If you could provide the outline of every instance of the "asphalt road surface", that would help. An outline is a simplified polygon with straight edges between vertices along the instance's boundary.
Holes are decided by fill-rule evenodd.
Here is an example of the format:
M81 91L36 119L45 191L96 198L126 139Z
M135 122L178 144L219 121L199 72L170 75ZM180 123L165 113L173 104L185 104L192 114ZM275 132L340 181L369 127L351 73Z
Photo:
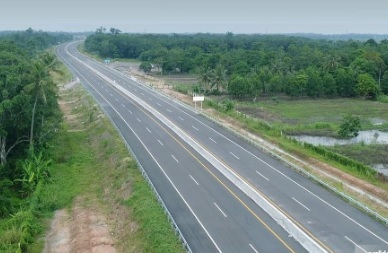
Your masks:
M262 195L307 234L327 252L367 252L372 249L388 250L388 231L386 227L344 202L336 196L302 176L262 151L237 137L195 111L141 84L106 66L79 53L76 49L77 42L57 46L57 54L107 113L137 157L165 203L193 252L305 252L304 248L297 242L275 221L218 170L206 156L200 154L165 124L166 120L181 130L193 141L206 149L208 156L221 162L227 170L236 175ZM112 83L121 86L131 97L113 87ZM148 106L154 109L160 117L149 111Z

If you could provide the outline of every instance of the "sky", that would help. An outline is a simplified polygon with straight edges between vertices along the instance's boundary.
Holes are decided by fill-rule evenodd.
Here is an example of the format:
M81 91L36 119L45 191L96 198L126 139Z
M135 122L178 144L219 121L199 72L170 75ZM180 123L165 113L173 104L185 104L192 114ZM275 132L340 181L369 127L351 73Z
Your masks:
M0 7L0 30L25 30L30 27L35 30L76 32L93 31L102 26L108 30L112 27L128 33L224 33L228 32L239 33L311 33L334 34L359 33L388 34L388 0L244 0L112 0L2 0Z

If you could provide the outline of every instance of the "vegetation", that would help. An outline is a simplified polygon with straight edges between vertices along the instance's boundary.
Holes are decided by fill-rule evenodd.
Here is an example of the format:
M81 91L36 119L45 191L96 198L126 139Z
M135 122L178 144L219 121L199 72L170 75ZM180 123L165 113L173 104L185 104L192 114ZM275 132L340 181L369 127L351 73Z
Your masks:
M358 136L358 132L361 128L360 120L359 118L349 114L348 114L344 116L342 122L340 126L340 130L338 132L339 136L344 138L349 137L354 137Z
M64 123L57 102L56 83L69 81L70 77L63 65L58 64L53 55L47 52L31 56L29 52L23 50L13 44L12 33L0 40L0 133L2 161L0 168L0 252L8 253L21 252L42 252L44 242L41 237L43 232L48 228L47 219L52 217L54 211L64 208L70 208L80 197L84 206L97 202L99 209L104 210L117 234L115 247L118 252L125 252L129 248L141 252L184 252L182 247L163 211L138 169L134 160L128 156L128 151L110 122L104 118L92 100L81 88L68 92L60 97L68 102L77 101L70 113L78 116Z
M100 28L96 33L89 36L85 42L85 48L88 52L95 53L102 57L125 58L130 58L153 64L164 73L197 73L203 92L215 94L225 93L238 98L246 97L255 99L258 95L265 96L286 95L298 98L307 97L311 98L360 97L368 99L375 99L380 94L388 94L388 40L382 40L379 44L371 38L365 42L349 40L348 41L315 39L276 35L236 35L231 33L221 34L168 35L154 34L122 34L114 29L109 33Z
M64 35L52 35L28 29L26 32L12 33L0 37L0 159L0 218L1 252L8 252L8 248L15 252L27 252L27 247L42 229L37 221L39 216L39 197L42 193L44 185L50 181L50 169L51 160L49 156L49 142L55 135L61 120L61 114L57 103L56 92L56 87L51 77L51 73L56 70L56 58L51 53L41 51L46 48L71 37Z

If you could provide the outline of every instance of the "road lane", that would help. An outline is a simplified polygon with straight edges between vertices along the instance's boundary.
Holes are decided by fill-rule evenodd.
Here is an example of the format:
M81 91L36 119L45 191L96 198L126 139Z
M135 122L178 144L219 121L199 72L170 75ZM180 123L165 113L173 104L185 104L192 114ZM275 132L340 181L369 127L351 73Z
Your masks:
M89 91L104 108L123 135L127 142L131 144L132 150L139 150L137 155L140 162L147 164L146 168L157 188L162 191L162 195L169 201L169 191L164 184L160 184L160 175L153 177L157 167L165 172L165 177L171 180L170 184L176 187L181 194L180 198L185 200L187 208L193 210L192 216L198 217L197 222L203 221L209 238L204 241L214 240L213 247L206 248L205 246L195 252L215 252L214 246L218 251L227 252L249 252L251 245L263 252L303 252L302 248L267 215L233 185L224 178L208 162L198 155L192 155L196 153L186 144L178 141L179 138L166 128L161 128L162 124L152 116L148 114L137 105L113 89L108 88L108 92L98 86L93 86L83 73L91 72L67 58L63 60L70 66L77 66L73 70L77 76L81 75L80 79ZM224 211L230 213L228 221L223 220L224 218L211 207L214 202L223 207ZM182 230L193 223L193 218L188 215L185 220L177 219ZM263 216L262 220L269 223L268 227L274 227L271 233L257 218ZM193 241L193 245L204 244L191 235L187 239ZM171 154L183 162L172 164ZM192 183L190 175L200 182L201 187ZM208 170L213 170L213 174L210 178ZM129 114L126 108L129 108L133 114ZM128 127L132 133L128 135ZM173 216L177 210L172 210ZM279 241L279 237L286 242ZM148 128L154 136L151 136ZM125 108L121 106L124 102ZM178 198L173 199L178 202Z
M226 164L254 187L262 192L276 205L305 230L315 236L322 244L327 245L329 250L340 252L351 252L355 246L348 240L344 240L344 236L354 234L352 238L361 244L370 245L382 244L386 248L387 228L376 222L330 193L301 176L251 145L241 140L195 112L158 94L153 90L144 87L114 71L107 69L103 66L77 53L73 48L73 53L87 62L102 73L140 97L147 96L154 98L146 102L155 108L162 108L161 113L175 124L183 129L193 138ZM309 208L304 208L301 203ZM263 177L259 174L266 175Z

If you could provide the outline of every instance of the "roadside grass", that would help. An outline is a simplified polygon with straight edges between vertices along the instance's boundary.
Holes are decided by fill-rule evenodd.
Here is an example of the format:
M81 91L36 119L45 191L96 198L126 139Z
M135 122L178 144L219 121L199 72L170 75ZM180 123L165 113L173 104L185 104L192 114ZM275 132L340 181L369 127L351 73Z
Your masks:
M111 209L126 208L130 217L121 217L122 220L113 221L113 227L120 227L121 231L112 231L117 237L115 247L125 252L126 247L141 252L183 252L183 248L173 231L167 218L148 185L143 179L134 161L130 156L121 138L109 120L104 117L99 117L100 112L95 114L91 121L85 120L85 118L89 119L90 112L96 110L95 104L92 98L83 90L75 93L83 106L78 105L72 112L82 115L79 120L84 119L82 126L88 130L74 132L62 131L53 142L53 156L55 160L54 173L53 177L55 184L51 184L46 192L48 204L58 209L65 207L70 207L76 197L82 196L86 206L97 201L101 209L108 214L115 211ZM133 226L122 227L120 223L136 223L138 228L134 233ZM161 241L155 241L153 237L161 233L163 237ZM140 199L136 197L139 190L144 197ZM143 209L141 215L134 210ZM149 226L147 221L152 221L153 226ZM93 127L87 127L91 123ZM63 129L66 130L66 123ZM68 99L72 99L71 95Z
M83 207L96 207L107 216L109 226L114 237L117 252L142 252L153 252L157 253L170 252L185 252L178 238L175 234L162 208L138 169L136 162L132 159L121 138L112 124L101 112L93 100L80 85L79 86L65 92L61 100L69 103L64 114L65 119L57 134L50 143L49 155L53 161L51 168L51 178L49 182L42 185L29 205L33 205L26 214L29 219L19 218L16 223L13 217L6 219L0 220L0 252L5 253L25 252L32 253L42 252L44 245L44 234L50 227L50 221L56 210L66 208L70 213L75 201L81 199ZM21 238L25 236L23 226L34 227L35 234L29 236L25 247L20 252L18 244ZM58 76L57 81L62 78Z

